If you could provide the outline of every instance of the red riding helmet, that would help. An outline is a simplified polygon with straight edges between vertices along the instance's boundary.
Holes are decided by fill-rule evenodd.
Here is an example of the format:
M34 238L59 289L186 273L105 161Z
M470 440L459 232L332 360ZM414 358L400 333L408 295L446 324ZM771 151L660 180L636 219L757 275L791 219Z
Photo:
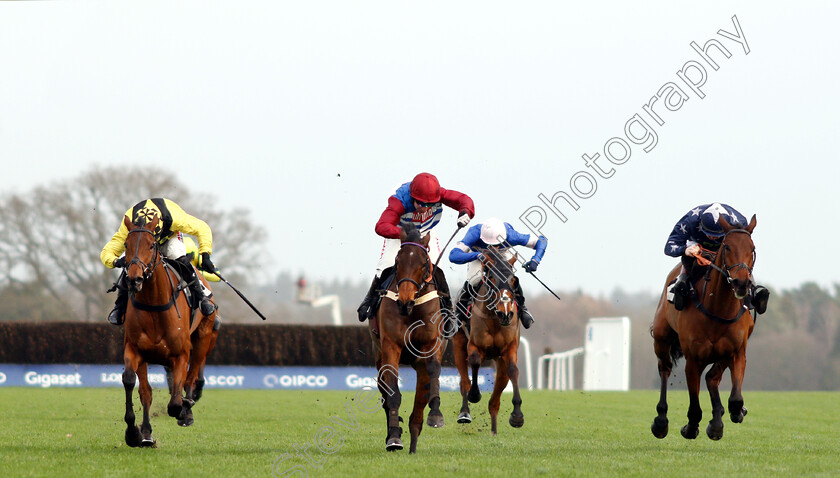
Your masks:
M440 201L441 197L440 186L436 177L429 173L419 173L412 181L410 185L410 193L411 197L420 202L427 203L435 203Z

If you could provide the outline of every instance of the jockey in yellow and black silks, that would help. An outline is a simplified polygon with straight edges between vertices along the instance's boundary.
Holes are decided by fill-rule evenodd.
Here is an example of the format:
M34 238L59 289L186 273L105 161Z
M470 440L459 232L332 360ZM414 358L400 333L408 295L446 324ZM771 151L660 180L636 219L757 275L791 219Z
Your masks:
M203 288L187 255L186 247L180 233L192 235L198 238L198 251L202 271L212 272L216 270L210 258L212 251L212 232L205 222L188 214L179 206L171 200L163 198L152 198L139 202L124 214L132 223L142 219L149 221L155 217L159 218L155 236L164 257L180 262L187 273L183 279L189 284L194 299L192 308L200 308L203 315L211 315L216 307L210 300L210 291ZM128 236L128 229L121 220L119 229L104 247L100 255L102 263L109 268L126 267L125 257L119 257L125 252L125 242ZM109 322L115 325L122 325L127 304L127 295L122 272L119 280L118 295L114 308L108 316Z

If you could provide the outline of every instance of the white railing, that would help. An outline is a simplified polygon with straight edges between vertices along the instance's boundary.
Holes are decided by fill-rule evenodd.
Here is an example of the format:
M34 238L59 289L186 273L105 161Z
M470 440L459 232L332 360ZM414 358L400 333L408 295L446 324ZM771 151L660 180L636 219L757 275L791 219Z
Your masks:
M538 358L537 385L537 389L541 389L546 388L552 390L570 390L574 389L575 380L574 379L574 362L576 358L584 354L584 347L580 347L566 351L544 355ZM545 378L547 376L547 383L544 387ZM547 365L547 374L545 368Z

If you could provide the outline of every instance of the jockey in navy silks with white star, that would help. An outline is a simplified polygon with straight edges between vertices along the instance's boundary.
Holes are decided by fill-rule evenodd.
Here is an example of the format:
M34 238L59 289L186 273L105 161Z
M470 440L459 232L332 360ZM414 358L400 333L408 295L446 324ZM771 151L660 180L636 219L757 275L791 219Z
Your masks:
M536 271L545 253L547 242L546 237L519 233L511 225L496 218L490 218L479 224L472 226L461 241L457 243L450 253L449 258L450 262L457 264L468 264L467 280L460 293L456 307L456 316L463 322L467 322L468 318L467 310L476 288L482 278L482 269L481 265L484 259L484 253L491 245L502 253L502 257L506 260L513 258L515 253L513 246L524 246L535 250L533 257L523 266L526 272ZM515 281L515 289L516 301L519 307L522 324L527 330L533 322L533 318L527 310L524 304L524 297L518 278Z
M749 223L746 217L729 205L721 203L712 203L696 207L688 212L678 221L669 237L665 247L665 255L681 258L683 267L673 288L674 296L674 305L677 310L682 310L688 302L691 283L695 278L696 257L700 255L703 249L717 251L721 245L725 234L723 228L720 224L720 218L724 217L730 225L743 228ZM753 304L759 314L765 312L769 292L765 287L757 285L753 293Z

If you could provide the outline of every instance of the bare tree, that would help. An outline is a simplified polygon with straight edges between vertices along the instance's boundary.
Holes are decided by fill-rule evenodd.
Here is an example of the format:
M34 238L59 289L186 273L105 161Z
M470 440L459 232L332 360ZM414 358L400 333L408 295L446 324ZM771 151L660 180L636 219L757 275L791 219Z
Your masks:
M126 211L140 200L155 197L165 197L175 201L187 212L206 221L214 232L214 262L229 274L245 277L260 250L256 245L264 241L266 236L264 230L252 223L247 210L222 211L215 206L215 199L207 195L193 193L170 173L156 168L95 168L75 178L36 188L28 193L8 196L0 199L0 281L8 284L21 281L31 281L40 285L54 299L64 304L69 319L89 319L106 311L114 298L103 294L116 278L116 273L105 268L99 258L101 249L117 230Z

